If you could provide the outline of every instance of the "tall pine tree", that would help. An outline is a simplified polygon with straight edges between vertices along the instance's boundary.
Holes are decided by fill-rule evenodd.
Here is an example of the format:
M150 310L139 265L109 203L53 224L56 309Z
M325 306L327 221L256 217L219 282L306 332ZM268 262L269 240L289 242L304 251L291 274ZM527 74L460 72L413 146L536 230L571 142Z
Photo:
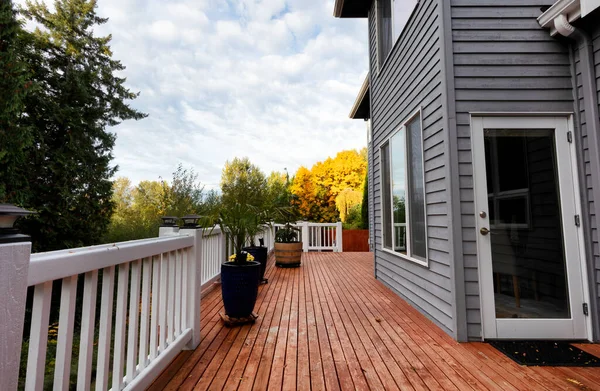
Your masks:
M26 66L19 56L21 46L19 38L21 27L17 21L12 2L8 0L0 0L0 202L9 198L15 203L21 204L25 202L27 191L27 181L22 174L21 169L26 162L25 148L31 145L32 141L31 132L25 127L19 125L19 120L22 116L25 104L24 99L31 86L28 77Z
M23 230L32 236L35 251L44 251L97 244L108 226L113 209L111 179L117 168L111 165L115 137L107 128L128 119L143 119L146 115L130 107L128 103L139 95L124 87L125 79L116 75L125 67L113 58L109 45L112 36L94 37L94 28L108 21L96 15L96 0L56 0L52 12L44 3L28 1L26 7L21 11L24 16L40 25L33 33L26 33L23 54L31 70L34 85L39 87L25 97L25 114L21 118L21 125L32 129L34 143L27 151L28 164L24 173L29 184L29 197L23 205L38 212L35 217L22 221Z

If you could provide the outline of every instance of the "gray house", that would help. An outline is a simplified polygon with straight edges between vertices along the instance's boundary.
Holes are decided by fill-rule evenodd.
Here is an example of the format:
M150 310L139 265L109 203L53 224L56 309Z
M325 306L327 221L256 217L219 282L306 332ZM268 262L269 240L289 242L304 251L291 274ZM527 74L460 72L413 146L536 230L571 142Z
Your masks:
M596 216L600 216L600 133L599 129L600 61L600 0L336 0L334 15L343 18L368 18L370 71L350 115L369 121L371 234L374 247L376 277L459 341L490 339L542 339L599 340L600 276L600 251Z

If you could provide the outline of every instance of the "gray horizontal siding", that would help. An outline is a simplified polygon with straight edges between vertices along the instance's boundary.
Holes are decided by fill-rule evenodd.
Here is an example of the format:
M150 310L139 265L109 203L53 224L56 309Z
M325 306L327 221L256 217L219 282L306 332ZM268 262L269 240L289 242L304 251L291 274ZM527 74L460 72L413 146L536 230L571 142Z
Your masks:
M444 141L441 68L441 17L437 0L422 0L382 68L378 72L376 47L375 1L370 14L370 45L372 82L371 89L372 116L374 133L373 142L374 159L372 164L376 251L376 277L440 326L446 332L453 334L453 299L450 275L450 258L446 177L446 161ZM379 148L418 107L422 108L426 193L428 228L429 268L423 267L382 250L381 173L379 158Z
M475 220L473 185L473 174L470 133L470 112L524 112L573 111L573 98L569 56L567 48L556 41L545 31L541 29L536 19L541 13L540 7L553 4L553 0L451 0L452 28L456 98L456 118L457 122L461 221L463 240L462 246L465 271L465 284L467 315L467 332L470 339L481 339L481 322Z

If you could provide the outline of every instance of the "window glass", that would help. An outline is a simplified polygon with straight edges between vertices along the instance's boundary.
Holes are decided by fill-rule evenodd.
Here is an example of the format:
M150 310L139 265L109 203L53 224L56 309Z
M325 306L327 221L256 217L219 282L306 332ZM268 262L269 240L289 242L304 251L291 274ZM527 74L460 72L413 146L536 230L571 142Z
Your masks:
M383 227L384 230L383 235L383 244L385 248L392 249L392 221L390 189L390 171L389 148L389 144L387 143L381 148L382 192Z
M406 206L407 194L406 189L407 185L406 176L406 158L405 153L406 149L405 140L405 132L402 128L391 140L392 156L391 155L392 169L392 186L393 208L394 250L406 254L407 247L406 244L406 230L407 226L406 215Z
M426 250L426 236L425 198L423 159L422 133L420 116L416 116L406 127L409 141L408 146L410 161L409 178L410 200L410 230L411 250L412 256L425 259L427 255Z
M417 115L399 129L381 149L383 205L382 209L384 225L384 247L419 261L427 261L427 237L426 208L421 117Z
M378 47L379 65L381 65L385 60L393 45L392 42L392 7L391 0L378 0L377 19Z
M393 0L393 43L397 40L402 32L411 15L413 10L417 4L419 0Z

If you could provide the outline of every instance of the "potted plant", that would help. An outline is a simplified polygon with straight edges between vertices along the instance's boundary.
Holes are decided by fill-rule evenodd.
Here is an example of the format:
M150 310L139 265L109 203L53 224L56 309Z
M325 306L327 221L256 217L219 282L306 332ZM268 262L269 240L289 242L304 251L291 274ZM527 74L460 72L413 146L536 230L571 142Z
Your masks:
M264 245L264 239L260 238L258 247L256 244L256 237L264 230L265 226L269 226L271 225L268 211L265 209L261 211L257 211L255 215L255 224L249 227L248 235L250 246L244 247L242 250L247 252L253 256L255 261L260 262L260 267L259 284L268 283L268 279L264 278L268 256L268 250Z
M302 242L298 240L298 233L300 229L292 225L296 222L296 215L294 207L280 209L280 214L282 218L283 226L278 229L275 235L275 254L276 266L281 267L299 267L301 264L302 249L303 247Z
M254 257L243 249L250 232L256 229L255 210L250 205L238 204L221 209L217 222L222 231L227 233L233 245L234 251L229 260L221 265L221 280L222 296L226 315L230 318L239 319L248 319L253 318L253 311L257 296L258 290L261 266L259 262L254 261Z

